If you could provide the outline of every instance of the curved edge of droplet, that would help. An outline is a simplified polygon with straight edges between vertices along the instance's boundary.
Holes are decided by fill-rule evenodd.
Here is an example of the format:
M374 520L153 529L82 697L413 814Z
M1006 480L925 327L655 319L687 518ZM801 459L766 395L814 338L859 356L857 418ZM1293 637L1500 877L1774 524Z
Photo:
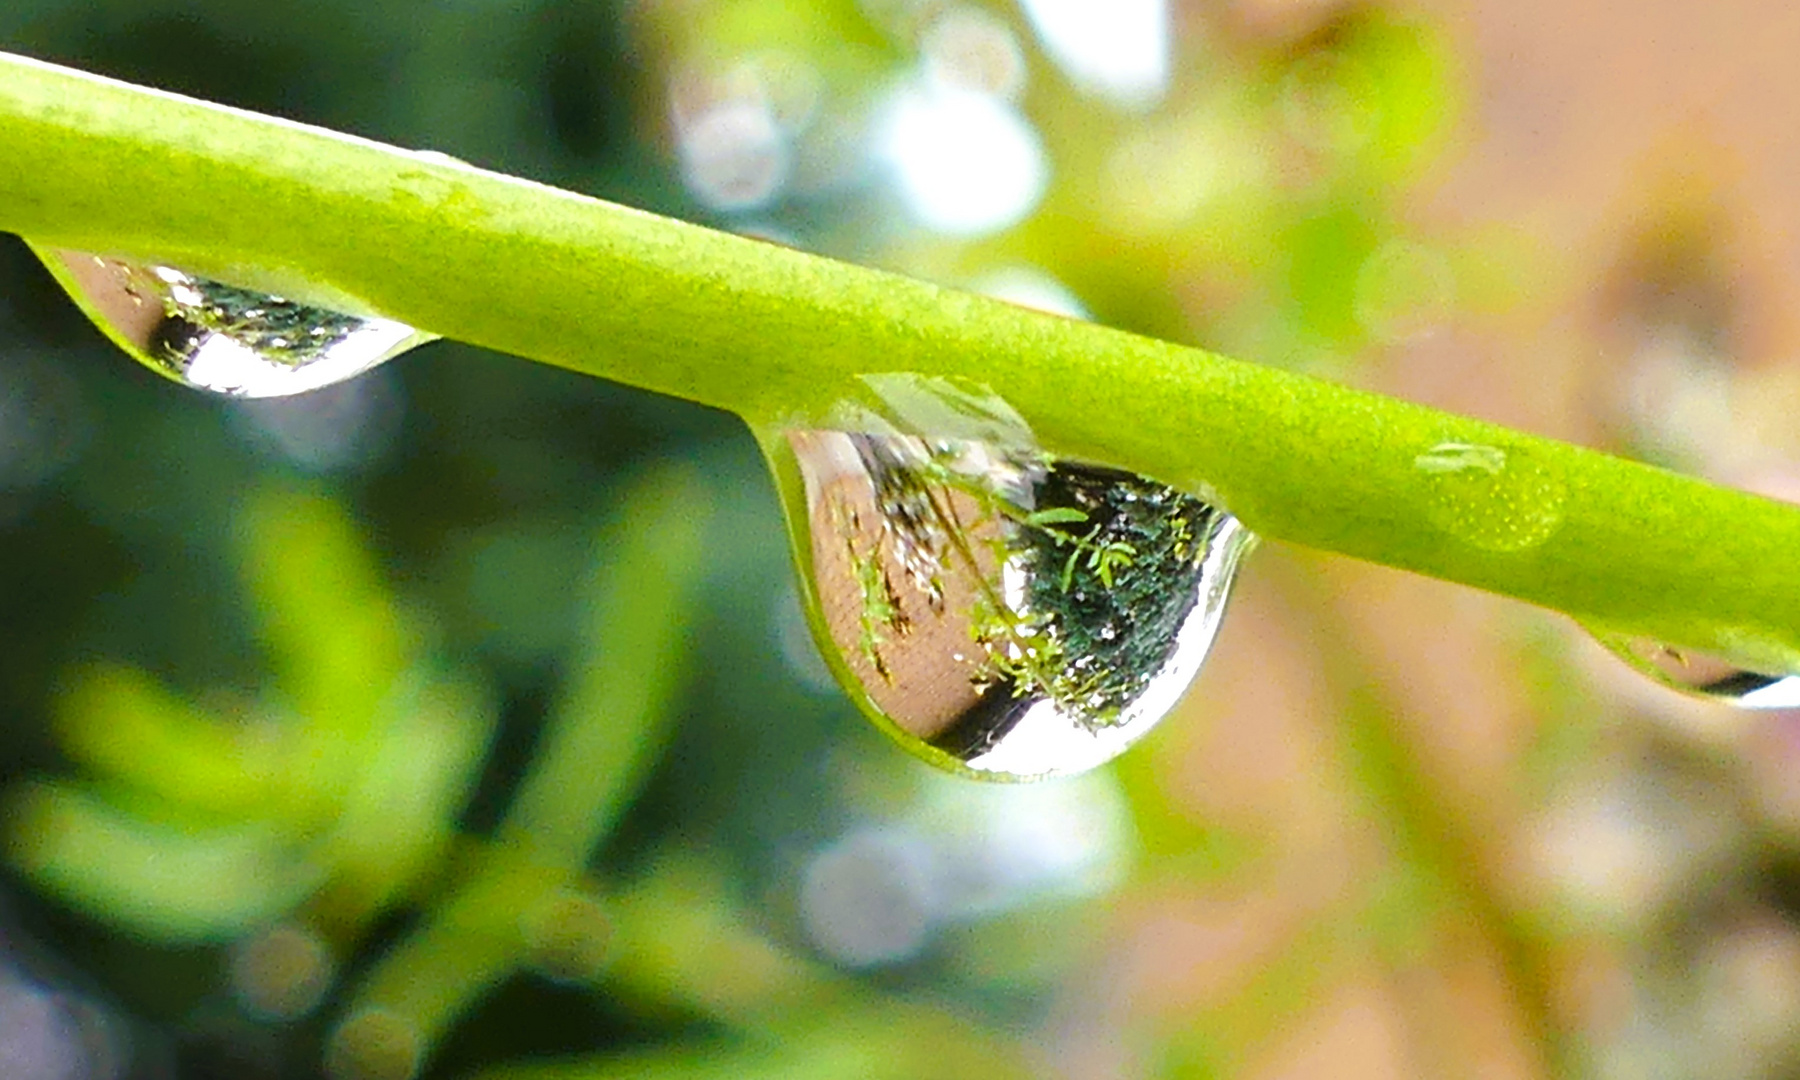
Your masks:
M269 377L266 384L239 382L229 385L209 384L195 374L194 365L189 367L186 378L171 376L184 385L229 397L256 399L290 397L315 391L356 378L438 337L402 323L377 317L367 317L351 335L372 338L372 351L340 366L324 361L315 362L296 369L282 367L270 361L261 361Z
M145 368L174 383L186 385L180 375L144 352L137 344L120 333L114 320L110 319L96 307L89 289L75 274L68 261L72 257L100 257L41 243L25 236L24 242L83 315L114 345Z
M1026 782L1085 774L1108 764L1130 750L1172 715L1191 691L1210 656L1244 557L1257 546L1260 537L1227 511L1215 505L1222 515L1219 531L1212 537L1201 578L1208 584L1180 630L1181 645L1152 681L1164 688L1160 696L1142 698L1132 704L1138 715L1117 726L1096 730L1084 728L1068 717L1046 713L1044 718L1059 729L1050 733L1051 739L1081 740L1082 756L1055 753L1041 741L1021 754L1019 741L1003 742L987 754L971 759L962 767L985 779ZM1035 767L1032 757L1069 757L1074 763L1055 767Z
M817 591L811 539L803 523L808 506L805 485L798 459L787 439L787 425L757 423L745 418L769 466L777 494L802 601L801 607L816 650L844 694L883 735L928 764L959 776L993 782L1024 782L1036 778L1003 775L974 769L950 753L904 730L878 707L849 668L820 615L821 603Z
M1800 709L1800 660L1785 666L1771 657L1769 648L1692 648L1653 634L1613 628L1601 622L1577 618L1576 623L1625 666L1661 686L1690 699L1752 711Z
M317 390L360 375L420 346L439 340L442 336L377 316L360 316L366 324L357 331L389 339L360 362L339 370L324 364L299 379L292 370L286 372L280 389L206 385L148 352L121 332L117 321L96 307L92 289L77 276L70 260L85 257L105 261L105 257L86 252L44 244L27 237L22 240L76 306L103 335L129 357L161 377L186 388L230 397L249 398L285 397Z

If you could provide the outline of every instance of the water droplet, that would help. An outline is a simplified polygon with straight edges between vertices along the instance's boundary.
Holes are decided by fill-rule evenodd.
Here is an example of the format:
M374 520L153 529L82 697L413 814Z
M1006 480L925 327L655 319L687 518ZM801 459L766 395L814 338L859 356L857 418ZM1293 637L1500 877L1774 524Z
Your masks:
M1196 675L1210 647L1239 561L1254 538L1233 516L1193 497L1126 472L1052 459L1011 439L1002 442L835 430L777 432L766 444L787 492L816 631L852 695L909 748L934 763L1007 780L1090 770L1116 756L1170 711ZM942 399L961 424L999 432L1006 427L967 394Z
M1648 637L1594 630L1595 638L1623 661L1661 684L1690 695L1747 709L1800 709L1800 675L1761 671L1716 654L1669 645Z
M1523 450L1459 442L1441 442L1414 458L1414 467L1426 476L1430 497L1426 511L1435 525L1471 546L1488 551L1508 553L1525 551L1547 541L1562 524L1567 491L1562 479Z
M183 384L231 396L259 398L300 394L348 379L432 338L392 320L349 315L202 278L166 266L128 262L65 250L36 248L40 257L93 321L126 352L155 371Z

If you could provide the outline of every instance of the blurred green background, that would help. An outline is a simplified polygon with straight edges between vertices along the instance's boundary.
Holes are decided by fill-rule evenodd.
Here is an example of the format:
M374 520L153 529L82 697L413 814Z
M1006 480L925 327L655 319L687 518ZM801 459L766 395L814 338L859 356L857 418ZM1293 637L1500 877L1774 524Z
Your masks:
M7 1079L539 1077L1768 1077L1800 1074L1800 745L1793 715L1744 716L1642 686L1561 619L1447 586L1272 545L1255 558L1200 688L1148 743L1098 775L1018 788L941 777L875 735L832 684L805 631L774 495L753 443L732 417L443 341L345 385L284 401L218 401L165 384L108 347L14 238L0 245L0 784L6 800L0 897L0 1075ZM1333 1L453 0L7 0L0 48L407 146L712 225L1524 426L1781 495L1796 485L1796 138L1780 132L1800 85L1782 60L1800 40L1780 5L1354 4Z

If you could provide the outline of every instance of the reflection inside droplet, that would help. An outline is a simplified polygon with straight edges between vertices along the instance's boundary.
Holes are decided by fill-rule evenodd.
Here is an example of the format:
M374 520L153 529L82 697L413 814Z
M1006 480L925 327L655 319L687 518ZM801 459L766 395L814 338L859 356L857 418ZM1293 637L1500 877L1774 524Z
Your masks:
M349 315L194 276L166 266L132 263L64 250L36 248L41 258L97 325L132 356L159 373L190 386L236 397L277 397L307 392L350 378L430 339L411 327L389 320Z
M1235 569L1253 536L1228 514L1188 495L1122 471L1051 460L1036 452L973 441L834 431L788 431L771 450L791 454L803 481L805 505L794 514L807 533L801 552L821 632L858 697L924 758L1005 779L1084 771L1110 760L1167 715L1197 673L1213 639Z
M1647 638L1597 631L1595 637L1619 658L1656 681L1684 693L1747 709L1800 709L1800 675L1754 671L1722 657L1670 645Z

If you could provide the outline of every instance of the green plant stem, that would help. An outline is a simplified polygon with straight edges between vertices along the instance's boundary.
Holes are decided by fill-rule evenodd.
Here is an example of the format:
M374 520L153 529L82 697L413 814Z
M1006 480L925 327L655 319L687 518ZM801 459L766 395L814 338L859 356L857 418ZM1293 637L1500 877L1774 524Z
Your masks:
M24 59L0 57L0 228L59 246L160 261L241 284L382 314L460 340L733 410L760 427L819 424L866 391L858 375L887 372L966 378L999 390L1052 453L1130 469L1191 491L1215 496L1261 534L1464 583L1697 648L1728 648L1788 667L1800 660L1800 609L1789 564L1800 545L1800 510L1578 448L1333 385L723 234L419 154L144 90Z

